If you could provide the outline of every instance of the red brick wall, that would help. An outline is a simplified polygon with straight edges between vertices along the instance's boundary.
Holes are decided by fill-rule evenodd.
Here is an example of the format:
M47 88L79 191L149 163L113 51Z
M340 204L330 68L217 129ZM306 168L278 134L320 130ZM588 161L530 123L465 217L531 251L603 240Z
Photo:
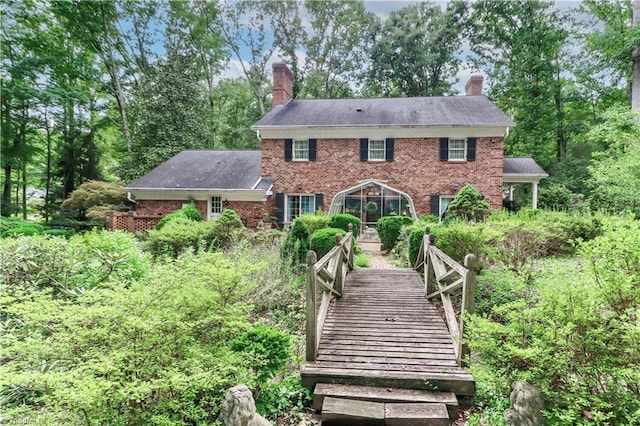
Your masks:
M135 233L135 232L146 231L156 229L157 224L162 217L159 215L140 215L135 212L127 212L127 213L111 211L107 213L107 229L111 231L125 231Z
M264 217L264 213L266 212L265 203L261 202L233 201L227 201L224 206L225 209L233 209L243 220L248 228L256 229L258 222L262 219L267 224L269 219Z
M181 209L184 203L185 204L190 202L187 200L137 200L135 207L135 211L139 214L144 215L158 215L163 216L174 212ZM207 215L207 200L194 201L196 207L206 219Z
M357 185L359 181L369 179L385 180L389 186L405 192L412 197L418 215L430 213L429 194L456 195L453 186L456 182L460 188L470 183L485 196L492 208L500 208L502 204L503 160L503 137L477 137L476 161L462 162L439 162L439 138L420 139L406 138L394 140L394 162L361 162L359 158L359 139L317 139L317 162L284 162L284 139L262 139L262 177L275 179L273 192L296 193L324 193L324 211L327 211L334 195L338 192ZM270 198L270 210L274 213L274 197ZM297 189L298 183L302 183L302 190Z

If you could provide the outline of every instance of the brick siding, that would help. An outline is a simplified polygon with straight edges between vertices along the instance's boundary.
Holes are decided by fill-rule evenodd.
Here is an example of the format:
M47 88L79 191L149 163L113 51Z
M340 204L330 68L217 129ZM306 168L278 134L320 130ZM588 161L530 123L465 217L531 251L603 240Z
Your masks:
M461 162L439 162L439 138L416 139L412 138L394 139L394 162L361 162L359 155L359 139L317 139L317 161L284 162L284 139L262 139L262 177L274 179L273 192L302 194L323 193L325 212L329 207L332 199L336 193L357 185L360 180L375 179L387 181L387 185L407 193L412 198L418 215L430 213L430 193L455 196L454 184L458 184L458 189L469 183L483 194L493 208L500 208L502 204L503 160L503 137L478 137L475 161ZM274 197L270 198L269 210L275 212Z

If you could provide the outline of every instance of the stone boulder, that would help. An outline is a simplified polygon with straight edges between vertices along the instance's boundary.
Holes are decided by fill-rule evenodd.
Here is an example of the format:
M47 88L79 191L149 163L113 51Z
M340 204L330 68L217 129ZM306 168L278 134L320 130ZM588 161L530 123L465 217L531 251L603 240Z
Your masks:
M504 418L509 426L543 426L545 422L541 412L544 402L543 394L534 386L526 382L515 382L512 386L513 390L510 396L512 408L505 411Z

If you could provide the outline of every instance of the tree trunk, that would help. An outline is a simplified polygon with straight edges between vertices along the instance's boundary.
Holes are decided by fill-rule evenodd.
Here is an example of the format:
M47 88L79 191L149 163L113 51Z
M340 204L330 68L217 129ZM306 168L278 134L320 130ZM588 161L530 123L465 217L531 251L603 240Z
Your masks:
M636 112L640 112L640 47L636 44L632 53L632 74L631 101L632 111ZM636 28L640 26L640 0L634 0L632 4L632 28Z

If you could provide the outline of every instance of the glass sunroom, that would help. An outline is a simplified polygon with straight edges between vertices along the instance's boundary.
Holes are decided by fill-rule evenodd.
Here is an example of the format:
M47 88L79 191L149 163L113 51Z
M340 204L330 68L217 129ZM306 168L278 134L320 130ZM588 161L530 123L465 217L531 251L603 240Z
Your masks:
M385 181L370 179L371 180L362 181L357 185L336 194L331 203L329 210L330 215L341 213L349 213L359 218L362 223L362 230L369 228L375 228L377 222L382 216L397 215L411 216L415 221L417 218L411 197L407 194L401 191L386 185Z

